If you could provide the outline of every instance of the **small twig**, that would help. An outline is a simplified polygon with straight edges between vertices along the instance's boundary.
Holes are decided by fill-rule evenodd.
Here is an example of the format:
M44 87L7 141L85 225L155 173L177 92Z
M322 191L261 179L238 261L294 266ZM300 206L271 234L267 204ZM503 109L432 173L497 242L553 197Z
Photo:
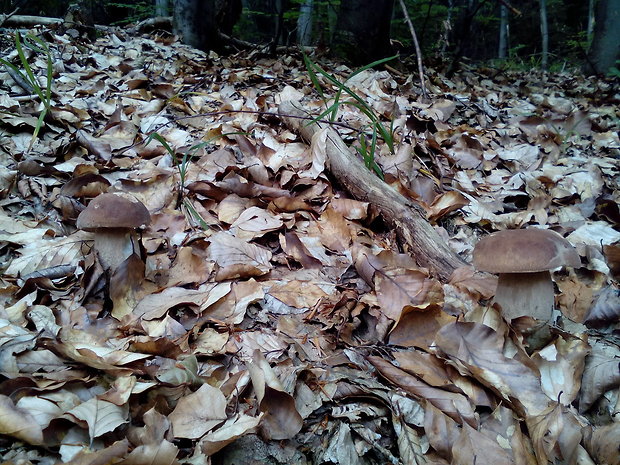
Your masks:
M415 30L405 5L404 0L399 0L400 4L402 10L407 24L410 30L416 51L418 68L419 72L420 81L422 92L423 97L428 98L428 93L426 89L425 82L421 51Z
M17 7L13 12L6 14L4 14L0 15L0 26L2 26L6 20L10 18L16 14L19 10L19 7Z

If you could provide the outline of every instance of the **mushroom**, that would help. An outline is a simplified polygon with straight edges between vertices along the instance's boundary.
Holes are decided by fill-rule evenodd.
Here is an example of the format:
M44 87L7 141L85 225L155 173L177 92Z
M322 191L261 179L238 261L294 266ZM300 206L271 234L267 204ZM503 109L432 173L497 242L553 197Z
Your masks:
M105 193L97 196L90 202L86 209L81 212L77 219L77 228L95 233L95 250L104 269L112 272L123 262L134 253L134 230L139 227L150 223L150 216L148 211L142 203L133 197L122 196L118 194Z
M559 234L552 230L533 229L507 230L497 232L483 238L476 244L473 253L473 263L476 270L499 274L498 284L494 301L501 305L503 315L508 321L523 316L529 316L537 320L550 321L554 303L554 289L550 270L564 266L579 267L581 263L579 255L571 244Z

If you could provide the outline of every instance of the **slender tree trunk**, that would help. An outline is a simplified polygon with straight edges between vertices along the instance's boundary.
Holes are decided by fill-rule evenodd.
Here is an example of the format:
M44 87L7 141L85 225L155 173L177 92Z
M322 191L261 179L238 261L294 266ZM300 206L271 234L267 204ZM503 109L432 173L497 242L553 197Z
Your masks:
M508 9L503 3L500 7L500 18L499 39L498 54L498 58L503 59L507 58L508 43L509 25L508 20L509 14Z
M588 7L588 12L587 33L587 37L588 45L592 43L594 29L595 19L595 0L589 0Z
M167 16L170 14L169 9L169 1L167 0L155 0L155 16Z
M542 42L542 56L541 65L544 71L546 70L548 65L548 41L549 37L547 17L547 7L546 0L540 0L540 23Z
M355 65L365 64L390 55L390 29L394 0L348 0L341 3L336 31L332 44L332 51L339 58L346 60Z
M184 43L196 48L204 50L211 50L216 42L217 38L217 31L215 17L215 0L174 0L173 23L173 29L174 33L180 35Z
M594 29L594 36L589 56L591 65L594 69L588 71L593 71L599 73L607 73L611 67L615 65L617 60L620 60L620 35L619 31L620 19L620 0L598 0L596 7L596 21Z
M305 0L300 6L300 12L299 17L297 23L297 43L303 46L311 44L312 34L312 23L313 0Z

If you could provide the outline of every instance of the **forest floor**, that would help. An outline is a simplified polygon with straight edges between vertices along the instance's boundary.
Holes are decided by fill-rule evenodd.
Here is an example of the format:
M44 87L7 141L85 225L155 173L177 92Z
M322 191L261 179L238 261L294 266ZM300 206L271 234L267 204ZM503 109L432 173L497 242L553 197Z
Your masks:
M299 54L271 58L254 51L227 57L205 54L167 39L119 30L91 43L48 32L42 35L50 50L53 72L51 105L40 134L33 138L42 103L0 71L0 230L2 270L0 301L0 456L6 463L139 464L473 464L620 463L619 329L620 302L619 81L584 76L468 67L449 79L434 69L425 70L430 98L422 98L417 75L394 63L388 70L364 70L345 83L394 134L394 152L380 139L373 157L386 184L417 203L440 237L469 264L477 240L493 231L530 226L556 230L576 247L583 266L553 271L558 315L541 338L527 336L528 318L508 324L490 302L497 280L464 265L445 280L418 265L372 203L351 197L330 171L324 137L317 136L308 144L277 115L282 102L297 101L313 115L321 114L339 89L320 74L324 100L317 92ZM93 198L104 191L131 194L148 208L152 220L139 236L140 252L106 272L93 250L93 233L76 229L76 217ZM371 130L373 123L354 105L340 104L334 127L345 141L364 150L358 134ZM30 65L45 91L46 53L30 52ZM342 82L352 73L348 68L311 57Z

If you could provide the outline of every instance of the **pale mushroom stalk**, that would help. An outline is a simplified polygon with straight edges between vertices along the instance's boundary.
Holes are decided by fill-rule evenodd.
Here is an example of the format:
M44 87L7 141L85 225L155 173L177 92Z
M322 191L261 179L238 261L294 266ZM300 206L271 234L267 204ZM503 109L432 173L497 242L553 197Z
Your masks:
M120 228L116 229L110 228L95 234L94 246L101 264L104 269L108 269L115 270L122 263L134 253L134 235L131 230Z
M554 287L549 270L540 272L528 273L505 273L499 274L497 288L494 300L502 307L505 316L509 319L516 318L517 316L527 315L540 320L548 319L554 304Z

